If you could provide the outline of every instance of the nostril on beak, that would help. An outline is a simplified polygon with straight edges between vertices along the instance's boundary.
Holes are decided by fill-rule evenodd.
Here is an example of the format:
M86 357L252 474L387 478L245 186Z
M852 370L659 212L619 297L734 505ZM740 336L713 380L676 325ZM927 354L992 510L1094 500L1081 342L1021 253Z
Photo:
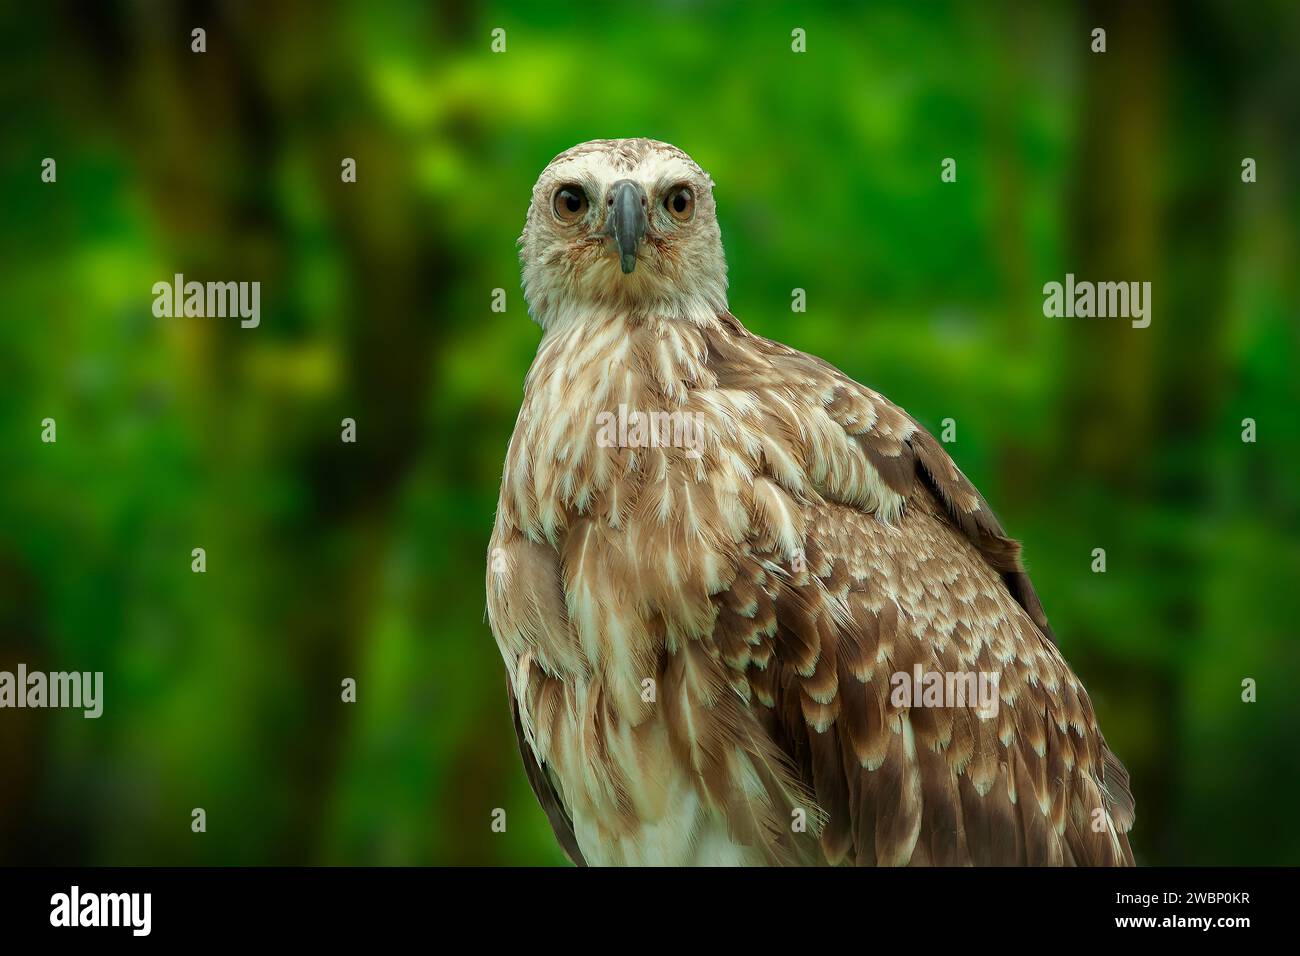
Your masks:
M647 198L643 189L631 180L624 180L614 183L607 198L608 211L605 232L614 241L619 253L620 265L624 274L630 274L636 267L638 249L645 236L647 225Z

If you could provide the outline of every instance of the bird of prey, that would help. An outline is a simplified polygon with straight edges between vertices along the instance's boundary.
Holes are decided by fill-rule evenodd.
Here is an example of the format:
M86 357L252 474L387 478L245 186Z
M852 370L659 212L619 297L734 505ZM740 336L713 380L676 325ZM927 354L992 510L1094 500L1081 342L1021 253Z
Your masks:
M685 152L648 138L585 142L555 157L536 182L520 242L524 296L543 332L506 457L487 569L487 616L506 667L515 730L529 781L570 859L587 865L1125 865L1133 862L1127 835L1135 816L1126 771L1104 742L1088 695L1060 653L1015 542L939 443L907 413L822 360L749 332L728 309L726 267L710 178Z

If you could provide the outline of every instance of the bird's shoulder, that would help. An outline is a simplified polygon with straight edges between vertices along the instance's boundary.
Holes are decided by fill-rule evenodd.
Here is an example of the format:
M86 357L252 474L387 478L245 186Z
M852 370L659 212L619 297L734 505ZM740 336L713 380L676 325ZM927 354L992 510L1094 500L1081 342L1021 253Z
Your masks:
M1088 695L1056 648L1040 603L1020 560L1020 545L1007 535L984 499L932 436L900 408L820 359L750 333L727 316L708 344L720 387L743 389L772 417L806 437L800 449L811 486L801 494L773 470L761 479L752 526L731 586L715 596L719 615L709 638L736 689L792 762L827 816L821 842L828 860L885 863L1131 863L1125 832L1134 818L1126 774L1103 740ZM879 508L863 507L864 490L877 483L898 498L899 507L883 521ZM790 521L801 548L794 562L771 526ZM983 713L976 700L949 700L953 693L980 697L993 711ZM763 496L779 496L780 506L763 506Z
M823 359L749 332L731 313L723 313L717 326L706 331L711 368L721 387L747 390L765 407L771 423L803 434L804 467L819 498L866 511L889 523L928 498L937 499L945 516L997 573L1043 634L1054 639L1044 609L1022 564L1020 543L1009 536L985 499L934 436L903 409L878 392L858 382Z

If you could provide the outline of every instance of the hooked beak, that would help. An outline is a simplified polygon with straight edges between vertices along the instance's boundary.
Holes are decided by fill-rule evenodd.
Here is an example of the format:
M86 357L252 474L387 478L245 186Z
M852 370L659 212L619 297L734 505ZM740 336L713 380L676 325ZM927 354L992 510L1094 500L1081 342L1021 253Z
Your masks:
M609 206L604 233L613 239L618 249L622 274L630 274L635 269L639 245L644 238L647 226L645 193L640 186L631 180L622 180L612 185L609 195Z

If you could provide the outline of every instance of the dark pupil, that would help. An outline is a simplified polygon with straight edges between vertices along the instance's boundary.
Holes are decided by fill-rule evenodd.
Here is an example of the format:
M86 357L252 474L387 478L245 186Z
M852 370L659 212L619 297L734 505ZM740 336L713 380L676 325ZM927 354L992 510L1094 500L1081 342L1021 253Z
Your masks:
M674 198L673 205L676 212L681 213L685 211L687 204L687 200L684 193L678 193Z
M574 213L578 212L580 208L580 199L573 193L569 191L565 191L563 198L565 205L569 212Z

